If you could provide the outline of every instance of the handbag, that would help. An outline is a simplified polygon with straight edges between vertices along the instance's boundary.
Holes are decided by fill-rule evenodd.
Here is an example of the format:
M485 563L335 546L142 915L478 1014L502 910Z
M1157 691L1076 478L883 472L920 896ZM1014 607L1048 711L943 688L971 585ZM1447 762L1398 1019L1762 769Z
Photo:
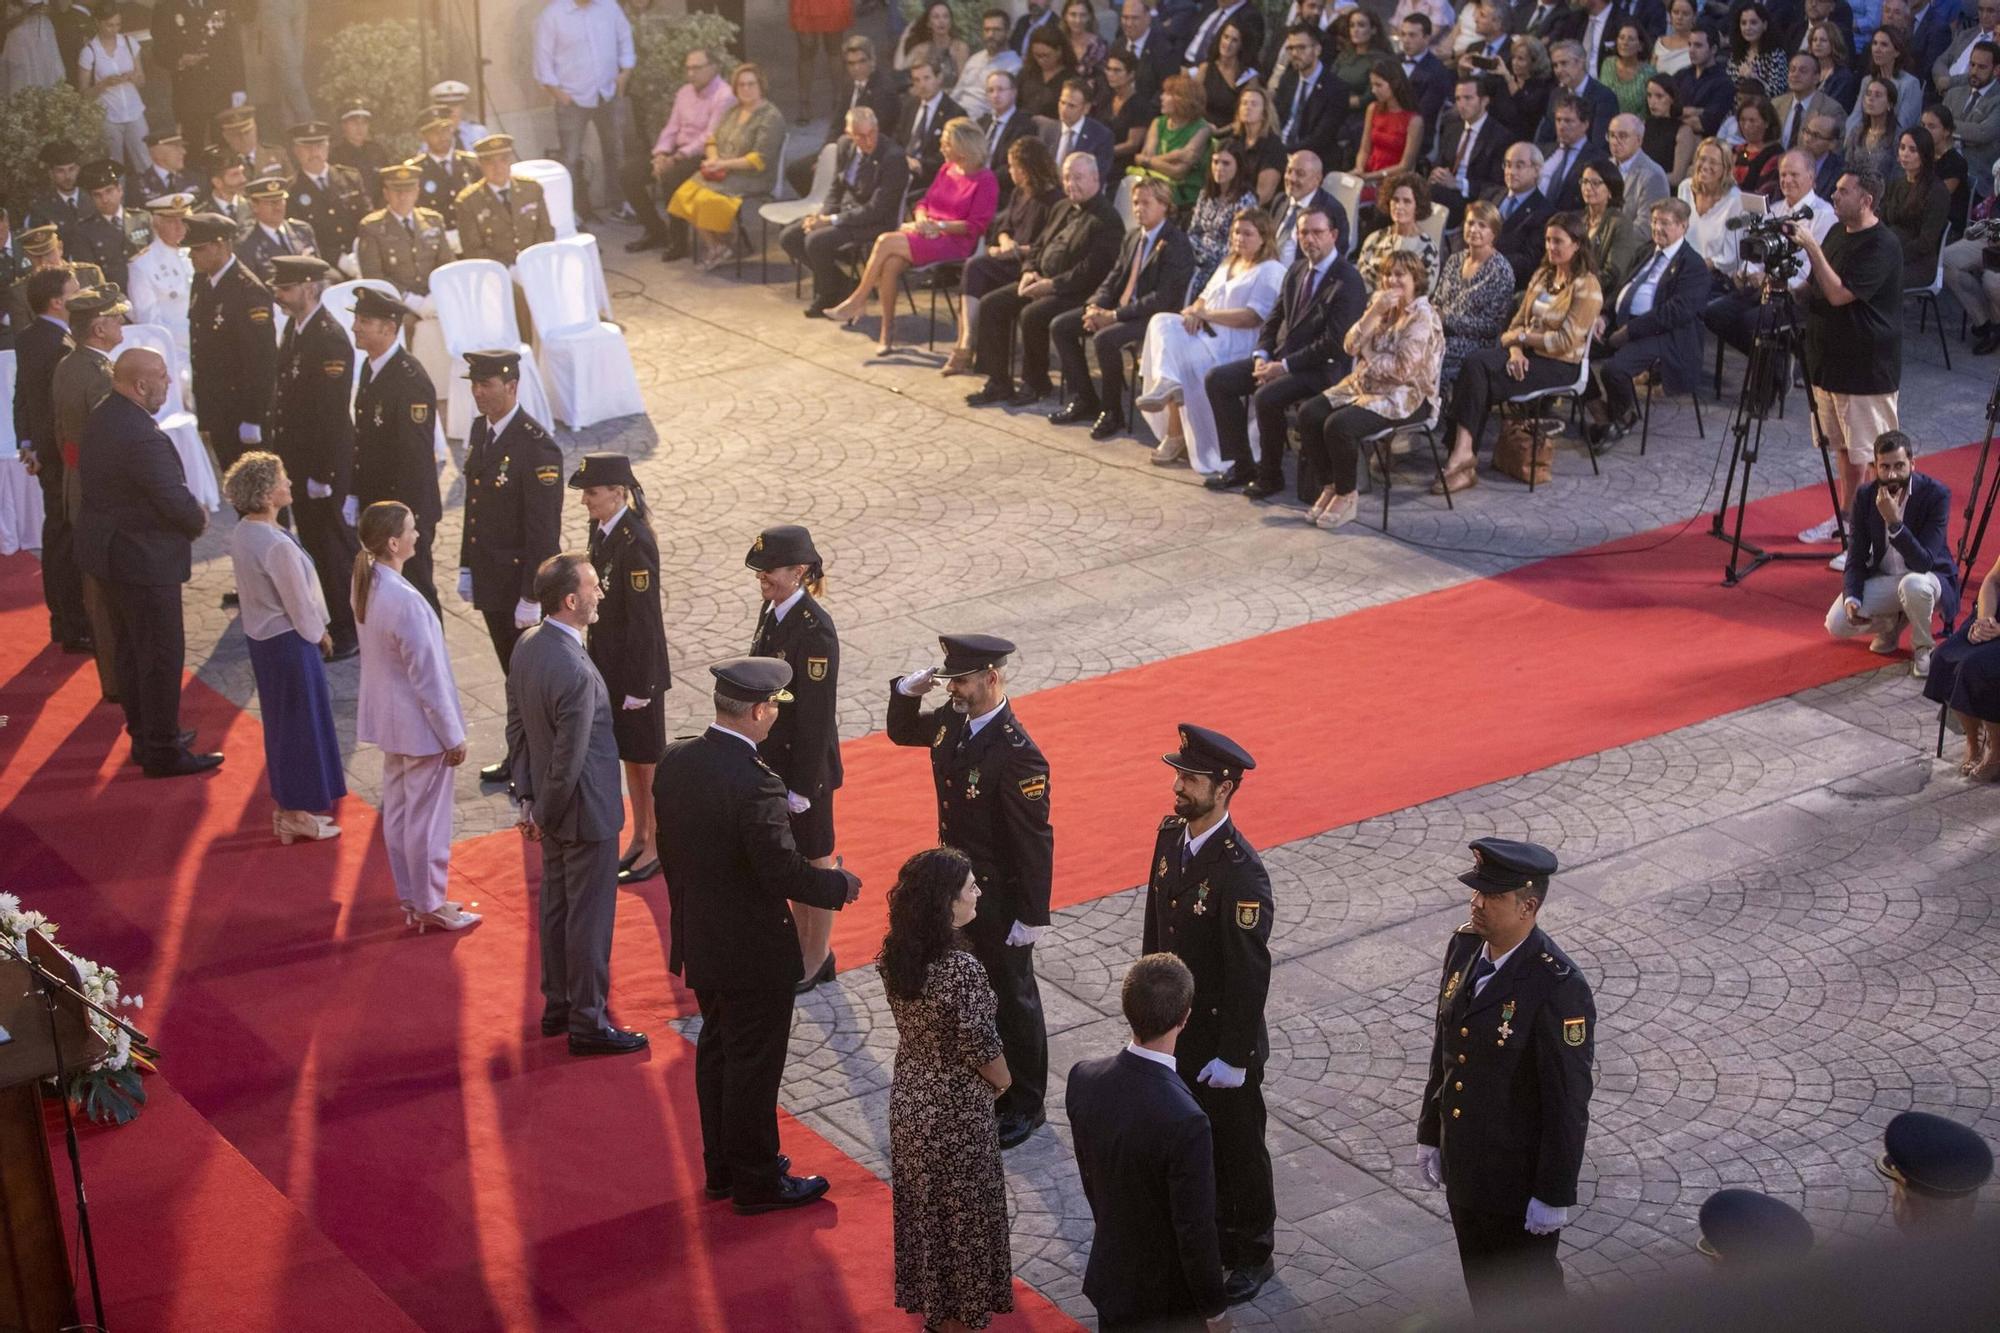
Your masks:
M1493 465L1495 470L1522 482L1538 486L1549 483L1552 476L1553 447L1548 444L1539 428L1540 418L1533 416L1503 417L1493 456Z

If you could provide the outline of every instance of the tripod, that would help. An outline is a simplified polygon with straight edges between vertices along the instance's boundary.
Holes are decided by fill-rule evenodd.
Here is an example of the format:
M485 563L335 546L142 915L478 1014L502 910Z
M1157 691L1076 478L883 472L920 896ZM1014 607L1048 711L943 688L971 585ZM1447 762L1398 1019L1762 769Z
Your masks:
M1845 546L1846 536L1831 457L1810 386L1811 381L1797 322L1789 317L1789 299L1781 276L1767 274L1760 293L1749 359L1729 430L1732 452L1722 500L1712 520L1710 535L1732 546L1722 583L1733 588L1757 569L1774 560L1819 560L1817 553L1769 551L1742 538L1753 467L1761 450L1765 422L1772 406L1789 388L1785 381L1793 357L1797 357L1806 386L1805 394L1814 438L1819 447L1838 537ZM1726 523L1735 491L1733 529Z
M1971 583L1971 577L2000 493L2000 468L1988 471L2000 422L2000 381L1988 401L1985 431L1981 451L1968 488L1959 543L1955 554L1956 576L1961 610L1965 610L1962 596ZM1940 705L1936 754L1942 756L1949 712L1948 705ZM1976 608L1965 613L1976 616Z

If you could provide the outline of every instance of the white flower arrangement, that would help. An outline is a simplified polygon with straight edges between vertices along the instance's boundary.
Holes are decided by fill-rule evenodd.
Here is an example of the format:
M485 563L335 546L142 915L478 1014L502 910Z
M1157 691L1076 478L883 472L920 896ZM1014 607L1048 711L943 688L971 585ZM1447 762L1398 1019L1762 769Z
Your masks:
M147 1099L141 1076L154 1070L158 1052L147 1044L134 1042L125 1031L93 1012L87 1014L91 1027L109 1048L105 1055L82 1069L68 1069L69 1085L63 1092L93 1120L124 1124L135 1118ZM123 994L116 970L87 960L57 945L58 950L78 970L82 992L94 1003L109 1011L142 1009L143 996ZM26 952L26 934L32 929L53 943L58 927L43 914L25 909L16 895L0 891L0 931L16 949Z

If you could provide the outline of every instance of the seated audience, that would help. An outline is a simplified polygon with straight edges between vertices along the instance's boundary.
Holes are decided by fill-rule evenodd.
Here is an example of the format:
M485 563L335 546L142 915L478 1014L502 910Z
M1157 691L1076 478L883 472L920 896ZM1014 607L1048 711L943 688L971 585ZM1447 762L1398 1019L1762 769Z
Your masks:
M1442 488L1456 492L1477 484L1475 448L1493 409L1512 395L1573 383L1603 302L1602 290L1590 269L1582 218L1574 212L1552 216L1545 227L1543 261L1530 280L1513 320L1495 347L1473 351L1462 363L1448 414L1454 430Z
M693 226L704 271L737 256L735 237L739 212L745 197L770 195L776 183L779 156L786 131L783 115L766 98L761 68L745 61L732 72L729 82L737 103L722 114L706 147L700 167L670 197L667 213Z
M1859 101L1850 117L1841 150L1847 171L1871 171L1886 180L1895 176L1895 143L1900 127L1895 110L1896 92L1894 86L1871 76L1864 83Z
M1597 79L1616 96L1621 114L1641 114L1645 108L1645 87L1657 68L1646 60L1646 34L1641 24L1629 19L1618 24L1613 51L1603 56L1597 70Z
M1819 90L1840 105L1844 111L1851 110L1857 102L1861 77L1854 66L1853 48L1839 27L1831 23L1814 23L1808 30L1805 47L1820 63L1821 78Z
M1548 49L1540 39L1530 36L1517 36L1511 41L1508 59L1498 70L1505 84L1505 91L1493 99L1492 110L1509 129L1512 139L1530 140L1547 113L1555 85Z
M971 57L969 45L957 36L952 8L945 0L930 0L917 21L910 23L896 46L892 64L897 73L911 71L917 63L929 62L943 88L952 88ZM801 92L809 88L806 34L801 33Z
M901 228L878 236L856 291L839 305L826 310L827 318L850 324L865 307L871 287L876 290L881 317L877 351L884 354L893 350L893 327L899 278L906 269L966 259L978 246L997 209L998 182L986 165L986 139L968 118L958 117L944 127L945 165Z
M1248 353L1277 304L1286 271L1276 260L1275 227L1269 215L1245 199L1229 221L1227 255L1202 284L1198 296L1179 313L1156 313L1148 327L1141 353L1137 406L1159 441L1151 460L1162 467L1186 459L1203 478L1225 470L1210 404L1203 387L1209 370Z
M847 133L838 145L833 181L818 209L781 231L778 244L786 254L813 274L813 293L806 317L819 317L850 294L851 288L841 265L896 225L910 174L902 147L883 136L873 110L864 105L847 111L845 121Z
M1707 327L1735 350L1748 354L1760 320L1791 320L1795 314L1795 302L1764 303L1760 295L1764 280L1763 265L1752 262L1735 262L1729 267L1714 265L1718 272L1729 272L1734 282L1720 285L1703 318ZM1784 216L1810 210L1812 216L1806 224L1816 240L1823 241L1836 222L1832 205L1811 191L1810 160L1804 152L1795 150L1781 157L1779 171L1779 199L1769 206L1770 215ZM1812 280L1809 267L1792 277L1788 287L1795 296L1803 292ZM1733 252L1735 243L1733 236L1729 243Z
M1021 61L1019 54L1008 47L1010 24L1006 11L988 8L980 16L980 46L960 62L958 76L952 91L953 99L975 119L982 119L992 111L987 95L987 76L996 69L1016 77Z
M1280 53L1284 66L1273 91L1272 109L1287 154L1308 149L1327 161L1335 149L1346 114L1345 89L1324 58L1323 34L1315 25L1297 22L1284 35Z
M1690 207L1689 229L1691 242L1715 274L1733 275L1738 267L1738 236L1728 223L1746 210L1730 171L1727 151L1717 139L1707 139L1696 149L1687 178L1679 185L1676 196Z
M1978 783L2000 781L2000 556L1996 558L1979 587L1972 616L1946 642L1936 648L1924 690L1925 697L1950 709L1967 744L1958 771ZM1954 586L1949 578L1941 581L1941 588Z
M1541 263L1545 224L1555 210L1539 187L1544 161L1539 149L1524 140L1509 146L1503 158L1503 187L1492 196L1502 222L1496 246L1508 260L1517 284L1524 284Z
M1607 329L1592 363L1608 423L1591 431L1593 446L1617 441L1637 423L1639 414L1633 385L1635 375L1659 363L1668 393L1694 393L1700 373L1703 312L1708 304L1711 277L1707 264L1687 239L1690 206L1676 198L1656 201L1649 217L1652 251L1632 268L1630 280L1603 284L1613 294L1606 316Z
M1063 84L1059 98L1057 118L1041 123L1039 134L1058 163L1075 151L1089 152L1096 160L1102 180L1112 180L1114 141L1109 127L1088 115L1091 95L1087 82L1079 78L1071 78Z
M1415 110L1415 92L1398 64L1384 59L1369 75L1370 101L1365 110L1353 170L1364 180L1363 201L1373 200L1377 183L1413 171L1426 133L1423 117ZM1363 265L1364 276L1372 267Z
M1208 180L1188 216L1187 235L1194 252L1196 268L1192 286L1197 292L1204 287L1229 246L1234 220L1241 209L1259 207L1259 200L1245 170L1242 146L1231 139L1218 144L1210 156Z
M1468 200L1481 198L1502 187L1502 159L1508 143L1508 132L1489 111L1488 76L1461 77L1455 84L1451 109L1445 113L1439 132L1436 154L1426 160L1428 185L1435 205L1445 208L1453 225L1457 225Z
M1864 100L1868 79L1880 80L1888 89L1897 129L1915 128L1918 124L1925 97L1924 84L1909 68L1907 37L1894 27L1885 25L1876 29L1865 46L1861 72Z
M1739 189L1748 194L1772 195L1776 193L1777 162L1783 150L1778 137L1778 118L1769 98L1759 94L1744 99L1736 114L1737 129L1743 138L1733 154L1732 175Z
M1275 196L1281 183L1287 154L1283 138L1274 123L1270 94L1261 85L1244 88L1238 100L1235 119L1225 133L1225 139L1238 145L1246 171L1245 179L1252 186L1261 205L1267 205Z
M1106 59L1103 74L1104 90L1096 104L1095 117L1110 129L1113 139L1113 177L1125 175L1144 146L1148 129L1159 113L1159 97L1143 89L1131 56L1115 50Z
M1898 171L1888 178L1881 218L1893 228L1902 246L1905 288L1928 288L1936 278L1940 246L1950 210L1950 193L1937 175L1932 159L1932 138L1921 125L1898 136Z
M1729 11L1734 18L1729 29L1727 70L1732 78L1756 80L1769 97L1784 92L1788 59L1777 32L1772 24L1770 12L1759 0L1748 0Z
M971 373L977 315L981 299L993 289L1018 283L1023 253L1037 242L1064 193L1052 155L1038 136L1016 139L1007 152L1007 167L1014 189L1009 199L990 224L987 243L968 260L961 273L957 343L940 373L947 377Z
M1643 152L1643 122L1636 116L1621 113L1612 120L1607 130L1607 150L1611 165L1616 168L1619 184L1617 192L1622 199L1618 206L1628 221L1641 228L1645 226L1652 202L1668 197L1672 192L1665 169Z
M1984 260L1986 242L1983 238L1955 240L1943 248L1944 284L1964 313L1969 324L1968 331L1974 339L1972 350L1977 356L1985 356L2000 348L2000 272L1987 267Z
M1212 58L1198 66L1192 76L1202 95L1205 119L1219 131L1234 122L1238 97L1241 91L1258 83L1258 72L1252 63L1257 53L1247 48L1244 28L1233 19L1223 24L1216 37Z
M1843 589L1826 616L1827 629L1836 639L1871 635L1870 651L1886 656L1896 653L1905 623L1911 634L1912 676L1928 676L1935 647L1933 616L1954 620L1959 602L1955 566L1948 536L1950 490L1944 483L1914 469L1915 442L1904 431L1888 430L1873 445L1874 477L1856 488L1847 521L1848 555L1843 573Z
M1647 232L1629 222L1623 210L1623 180L1608 158L1588 164L1580 173L1580 193L1592 265L1606 294L1616 293L1648 247Z
M875 111L878 124L885 127L894 126L899 118L901 99L888 71L877 68L874 44L870 38L858 34L847 37L841 44L841 56L848 80L836 87L834 110L830 117L822 146L835 143L844 131L844 113L855 106L866 105ZM787 180L798 197L808 195L817 158L815 152L798 152L787 168Z
M1666 169L1670 185L1678 186L1687 176L1700 133L1687 124L1673 79L1665 75L1654 75L1647 83L1642 147L1645 155Z
M1020 72L1017 94L1017 110L1030 117L1056 118L1062 85L1077 74L1067 40L1054 23L1035 28L1031 35Z
M1128 174L1140 178L1152 177L1164 180L1173 187L1176 208L1190 206L1198 196L1205 177L1205 165L1214 128L1203 118L1200 94L1193 80L1184 75L1174 75L1163 81L1160 97L1162 113L1154 120Z
M1433 298L1442 325L1445 347L1441 378L1444 383L1455 379L1466 354L1478 348L1493 346L1510 319L1516 304L1515 280L1509 260L1495 248L1501 225L1497 208L1480 199L1467 205L1461 230L1462 247L1443 262Z
M1659 75L1671 77L1689 65L1688 36L1694 29L1697 19L1697 7L1694 0L1673 0L1666 6L1667 28L1653 43L1652 64Z
M1186 236L1172 221L1171 192L1163 181L1148 180L1135 183L1132 202L1136 223L1124 239L1117 260L1080 310L1074 309L1057 316L1049 327L1070 399L1049 418L1057 426L1091 421L1091 438L1102 441L1125 428L1123 350L1144 337L1148 322L1158 313L1178 308L1185 301L1194 268L1194 256ZM1101 391L1092 381L1083 346L1089 337L1102 383Z
M1092 96L1109 52L1109 46L1097 30L1096 14L1090 0L1067 0L1062 9L1062 33L1069 45L1072 63L1079 75L1092 85Z
M1307 209L1316 205L1324 208L1333 222L1338 247L1343 254L1350 249L1350 220L1347 210L1321 187L1324 176L1320 160L1311 151L1301 150L1288 157L1282 195L1273 200L1269 210L1276 221L1280 262L1289 265L1296 256L1297 219Z
M912 189L925 190L942 168L944 159L942 144L944 126L967 113L949 95L934 63L927 57L911 64L909 91L892 137L904 148Z
M1386 33L1375 14L1363 9L1349 9L1332 20L1328 30L1333 34L1332 70L1337 80L1335 93L1345 95L1342 110L1342 136L1336 145L1351 153L1357 143L1363 115L1371 97L1370 77L1379 62L1390 57Z
M1394 249L1379 257L1375 292L1361 318L1347 332L1343 346L1353 360L1353 370L1339 382L1304 404L1298 416L1302 471L1309 465L1323 483L1306 521L1325 528L1341 527L1356 515L1357 456L1363 439L1389 427L1426 420L1437 397L1444 347L1442 324L1425 294L1429 272L1414 253Z
M1954 235L1962 235L1966 229L1972 193L1970 168L1966 156L1955 146L1956 120L1954 113L1944 103L1925 108L1920 125L1930 138L1934 174L1947 191L1949 198L1949 223ZM1995 120L1994 128L2000 132L2000 120Z
M1355 264L1372 295L1375 282L1383 271L1381 261L1390 253L1406 251L1416 255L1424 272L1420 292L1427 297L1433 286L1438 266L1436 244L1419 224L1431 216L1431 204L1428 191L1421 179L1412 173L1400 173L1389 178L1384 186L1387 208L1387 222L1365 237L1358 251Z

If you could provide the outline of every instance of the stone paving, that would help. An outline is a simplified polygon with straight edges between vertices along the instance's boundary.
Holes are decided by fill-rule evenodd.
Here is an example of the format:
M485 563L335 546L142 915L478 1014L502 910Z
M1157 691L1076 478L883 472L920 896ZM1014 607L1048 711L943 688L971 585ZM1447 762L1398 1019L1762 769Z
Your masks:
M1440 947L1464 913L1456 874L1469 838L1503 830L1552 843L1565 861L1544 922L1593 980L1603 1033L1582 1207L1563 1249L1574 1282L1597 1287L1691 1266L1694 1209L1714 1187L1751 1184L1802 1205L1823 1234L1870 1234L1887 1216L1869 1152L1888 1116L1911 1105L1953 1113L2000 1137L1991 1078L2000 1013L1992 873L1993 797L1928 759L1936 722L1903 665L1265 851L1279 906L1267 1089L1280 1209L1279 1276L1238 1322L1287 1328L1364 1327L1464 1305L1442 1197L1421 1188L1412 1140ZM1324 534L1301 524L1302 507L1212 495L1124 439L1098 444L1025 413L964 408L965 379L941 380L907 311L898 330L917 350L877 360L864 336L800 319L782 260L767 285L622 255L615 227L601 237L650 415L559 437L571 459L593 447L631 451L656 511L677 687L668 697L672 728L700 725L705 665L746 647L758 601L741 557L758 527L804 520L829 558L829 605L845 647L842 734L876 730L888 677L932 658L939 630L978 626L1021 641L1018 694L1391 601L1685 519L1714 505L1731 401L1704 398L1705 440L1685 401L1658 404L1646 457L1627 441L1591 472L1586 455L1566 446L1553 484L1535 493L1489 473L1451 508L1423 492L1425 459L1398 469L1389 537L1369 525ZM1140 895L1133 889L1063 913L1037 954L1053 1041L1051 1126L1009 1156L1017 1271L1078 1317L1089 1227L1060 1108L1061 1071L1123 1042L1115 982L1138 947ZM886 1175L886 1099L895 1041L876 978L862 968L800 1007L784 1103L848 1154ZM1912 320L1906 346L1904 424L1931 448L1973 438L1994 363L1963 355L1949 372ZM241 634L216 600L229 581L224 517L197 548L189 656L206 683L255 710ZM497 756L505 704L500 675L476 615L449 599L445 623L479 758ZM1754 494L1812 484L1820 477L1795 395L1787 420L1771 422ZM462 769L456 832L469 837L512 823L505 798L479 789ZM379 788L379 758L352 746L349 781L365 799ZM438 550L456 550L463 495L454 466ZM351 662L332 669L346 719L358 677ZM564 531L580 545L585 519L572 501Z

